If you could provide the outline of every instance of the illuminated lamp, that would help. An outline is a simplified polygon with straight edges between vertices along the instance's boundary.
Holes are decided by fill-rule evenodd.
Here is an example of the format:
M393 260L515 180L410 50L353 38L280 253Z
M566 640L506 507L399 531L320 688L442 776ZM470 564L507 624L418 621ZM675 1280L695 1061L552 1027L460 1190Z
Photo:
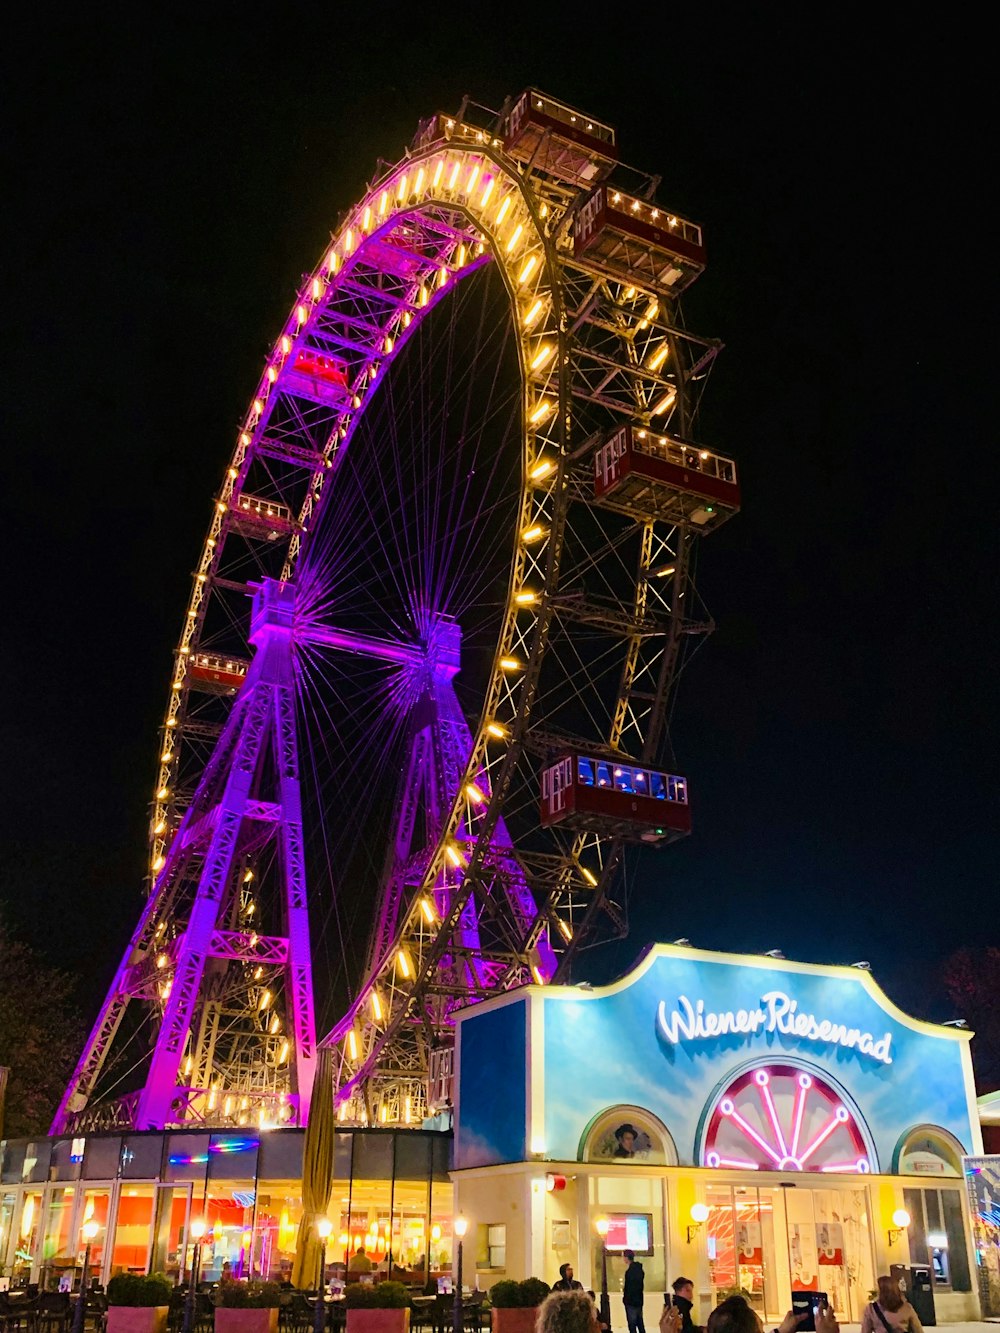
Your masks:
M708 1218L710 1210L707 1205L701 1202L696 1202L691 1206L690 1211L691 1224L686 1227L687 1243L691 1244L694 1237L701 1230Z
M892 1217L893 1226L888 1229L888 1240L890 1246L896 1244L909 1225L911 1220L910 1215L905 1209L899 1208L894 1211Z

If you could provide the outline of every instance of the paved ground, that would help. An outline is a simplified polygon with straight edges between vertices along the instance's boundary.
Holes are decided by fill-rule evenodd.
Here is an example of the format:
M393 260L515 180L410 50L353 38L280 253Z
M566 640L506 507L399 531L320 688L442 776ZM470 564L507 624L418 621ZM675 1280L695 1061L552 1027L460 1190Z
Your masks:
M938 1323L937 1327L947 1329L949 1333L996 1333L1000 1323L1000 1319L995 1319L987 1322L974 1322ZM841 1333L859 1333L860 1325L841 1323L840 1327Z

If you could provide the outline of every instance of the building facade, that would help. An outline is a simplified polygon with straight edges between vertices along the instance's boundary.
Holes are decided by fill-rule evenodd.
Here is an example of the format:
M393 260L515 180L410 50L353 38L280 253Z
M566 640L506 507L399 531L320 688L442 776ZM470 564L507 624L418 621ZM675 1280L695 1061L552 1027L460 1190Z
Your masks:
M61 1275L79 1276L83 1259L82 1224L93 1218L99 1228L91 1250L92 1271L104 1282L115 1273L159 1271L176 1280L188 1272L191 1260L190 1222L203 1218L208 1228L202 1251L203 1277L217 1280L226 1261L236 1276L260 1275L277 1281L290 1276L301 1214L303 1129L276 1129L254 1134L179 1132L109 1134L0 1143L0 1279L11 1285L41 1281L53 1287ZM373 1262L387 1269L390 1251L395 1274L422 1285L431 1273L450 1273L452 1250L452 1187L449 1177L451 1135L417 1130L359 1130L337 1133L329 1215L334 1227L327 1256L333 1265L344 1262L363 1245Z
M607 1221L606 1249L611 1293L619 1289L626 1247L645 1264L647 1292L663 1292L680 1273L693 1279L702 1315L724 1295L741 1289L766 1321L779 1320L797 1291L824 1290L842 1320L857 1322L878 1274L897 1264L928 1267L940 1320L977 1318L980 1310L961 1159L983 1151L966 1030L925 1024L900 1012L865 971L654 945L631 973L610 987L532 987L485 1003L460 1016L456 1058L455 1177L457 1206L469 1217L482 1283L501 1275L554 1277L567 1260L587 1287L600 1287L601 1242L596 1223Z

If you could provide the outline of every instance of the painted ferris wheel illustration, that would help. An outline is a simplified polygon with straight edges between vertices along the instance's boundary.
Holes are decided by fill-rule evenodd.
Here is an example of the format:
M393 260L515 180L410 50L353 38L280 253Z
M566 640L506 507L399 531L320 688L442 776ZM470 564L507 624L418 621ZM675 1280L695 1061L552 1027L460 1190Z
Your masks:
M173 659L151 803L149 882L144 908L56 1117L55 1129L303 1124L322 1047L331 1051L336 1112L343 1123L417 1124L450 1105L455 1010L524 983L567 979L581 951L628 928L619 867L630 844L668 845L690 830L688 783L674 768L667 723L678 675L712 624L694 586L697 547L740 507L734 460L694 441L697 407L720 344L685 329L680 298L706 265L702 229L657 200L659 179L622 165L614 127L533 89L493 111L470 102L424 121L398 162L384 165L339 221L270 347L212 502Z
M747 1069L717 1096L703 1135L702 1160L706 1166L755 1170L808 1171L867 1174L872 1170L872 1155L861 1123L840 1094L820 1076L796 1066L776 1064Z

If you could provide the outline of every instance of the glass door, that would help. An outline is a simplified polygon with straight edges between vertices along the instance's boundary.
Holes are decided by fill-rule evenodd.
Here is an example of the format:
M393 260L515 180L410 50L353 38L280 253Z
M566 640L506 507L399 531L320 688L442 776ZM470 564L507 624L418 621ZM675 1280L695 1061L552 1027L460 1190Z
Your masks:
M185 1252L185 1246L191 1209L192 1183L179 1184L155 1186L153 1240L150 1271L164 1273L174 1283L187 1278L190 1262L190 1246Z
M772 1316L776 1306L773 1277L774 1267L774 1219L771 1192L750 1187L723 1185L711 1185L706 1192L706 1201L710 1211L707 1223L707 1240L710 1276L715 1304L731 1295L742 1294L764 1321Z
M841 1189L785 1189L784 1195L789 1272L791 1291L824 1291L839 1320L858 1322L867 1300L867 1293L874 1285L867 1188Z

